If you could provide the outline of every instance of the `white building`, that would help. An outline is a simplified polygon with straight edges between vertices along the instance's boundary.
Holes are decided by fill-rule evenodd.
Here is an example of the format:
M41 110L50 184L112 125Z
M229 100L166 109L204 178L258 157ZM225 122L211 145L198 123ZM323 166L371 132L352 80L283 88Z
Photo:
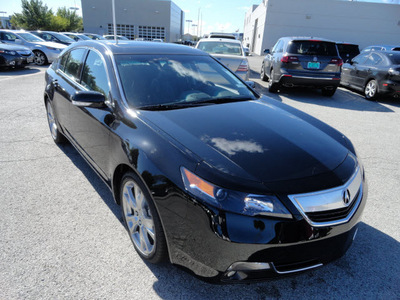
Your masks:
M351 1L333 0L265 0L259 5L253 5L246 14L244 28L244 45L249 44L251 51L261 55L263 49L271 49L279 38L285 36L311 36L325 38L333 40L354 43L360 45L360 50L369 45L376 44L400 44L400 4L375 3Z
M116 22L117 34L125 36L130 39L138 38L142 38L146 40L161 39L167 42L174 42L180 40L183 33L184 25L184 13L176 4L169 0L115 0ZM110 34L114 34L112 7L112 1L108 0L81 0L84 31L90 33L94 33L103 35Z

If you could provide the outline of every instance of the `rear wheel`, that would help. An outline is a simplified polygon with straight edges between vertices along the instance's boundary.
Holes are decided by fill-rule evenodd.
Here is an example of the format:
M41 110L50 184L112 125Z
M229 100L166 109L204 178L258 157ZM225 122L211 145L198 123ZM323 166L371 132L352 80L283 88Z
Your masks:
M263 62L262 65L260 73L260 77L262 81L267 81L268 79L268 78L265 73L264 64Z
M156 209L152 199L145 186L135 173L129 172L123 176L120 188L120 200L124 222L136 251L143 259L153 263L158 263L164 261L167 256L167 249L165 235Z
M337 88L328 88L324 87L326 88L322 88L322 94L323 96L332 97L335 93Z
M35 64L41 66L47 64L48 62L46 55L43 52L36 50L34 51L33 51L35 56L34 59Z
M50 131L52 137L55 143L60 144L65 142L66 140L63 134L59 131L58 127L58 123L51 103L49 99L48 101L47 99L46 104L47 118Z
M279 88L279 83L274 82L273 79L275 77L274 75L274 71L272 68L270 75L268 83L268 88L269 92L274 93L278 92Z
M369 100L375 99L378 93L378 88L377 81L375 80L370 80L366 85L364 91L365 98Z

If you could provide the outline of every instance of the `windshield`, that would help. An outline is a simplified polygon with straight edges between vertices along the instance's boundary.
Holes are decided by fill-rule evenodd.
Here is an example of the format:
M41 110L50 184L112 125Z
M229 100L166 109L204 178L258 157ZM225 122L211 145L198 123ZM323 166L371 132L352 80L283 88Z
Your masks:
M336 45L335 43L329 42L307 40L305 41L292 41L288 47L287 52L291 54L309 55L332 56L338 56Z
M44 40L30 33L17 33L18 35L19 36L25 40L29 42L44 42Z
M256 97L248 87L234 75L223 67L213 59L208 56L174 55L157 56L151 55L115 55L118 71L126 98L130 106L138 108L149 106L172 105L176 105L189 106L194 103L213 103L230 101L256 99Z
M213 54L220 54L235 55L242 56L242 51L240 43L234 43L218 41L203 41L198 44L197 48L208 53Z
M74 40L67 36L62 34L56 33L52 33L52 35L53 35L61 41L70 43L74 42Z
M77 36L83 40L91 40L91 38L90 38L85 35L81 34L77 34Z

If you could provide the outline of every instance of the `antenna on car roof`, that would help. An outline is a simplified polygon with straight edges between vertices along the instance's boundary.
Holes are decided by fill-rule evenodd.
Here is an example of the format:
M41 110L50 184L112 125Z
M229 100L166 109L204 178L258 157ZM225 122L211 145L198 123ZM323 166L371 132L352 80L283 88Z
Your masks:
M115 0L112 0L112 5L113 17L113 21L114 35L115 43L118 44L118 40L116 30L116 22L115 7Z

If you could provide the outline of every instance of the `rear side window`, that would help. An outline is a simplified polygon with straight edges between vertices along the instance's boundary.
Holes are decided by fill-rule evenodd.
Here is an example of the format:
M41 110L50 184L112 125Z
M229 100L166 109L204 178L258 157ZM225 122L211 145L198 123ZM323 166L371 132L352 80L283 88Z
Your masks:
M66 74L72 79L77 82L79 82L80 76L80 72L82 64L83 56L85 52L85 49L81 48L77 49L75 49L71 51L66 61L64 69L64 73Z
M288 46L287 52L291 54L309 55L330 56L338 56L336 45L335 43L319 41L310 41L292 41Z
M387 54L387 56L391 62L392 64L396 65L400 65L400 52L399 54L395 53L391 53Z
M107 75L106 69L104 63L102 59L98 53L94 51L90 51L85 63L83 71L81 84L90 90L99 92L105 95L106 99L108 98L109 90L108 80Z

